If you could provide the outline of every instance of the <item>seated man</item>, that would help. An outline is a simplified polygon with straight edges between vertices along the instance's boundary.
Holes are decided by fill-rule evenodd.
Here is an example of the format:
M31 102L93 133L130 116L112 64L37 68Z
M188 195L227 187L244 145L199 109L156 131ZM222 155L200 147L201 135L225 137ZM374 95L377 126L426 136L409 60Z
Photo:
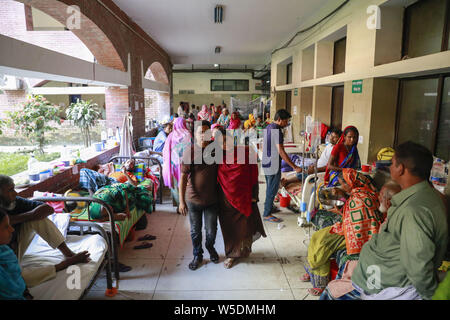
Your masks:
M353 287L351 281L351 277L354 269L358 262L357 257L355 260L347 261L338 265L339 271L336 279L330 282L320 298L320 300L357 300L360 296L358 292ZM400 185L393 181L388 181L381 189L379 195L379 201L380 205L378 211L383 214L387 214L387 212L391 206L391 200L393 196L401 191ZM381 224L380 228L388 221L386 220Z
M390 169L392 179L400 184L402 191L394 196L391 201L392 205L388 212L387 222L381 228L379 234L374 236L362 249L359 261L352 275L353 286L361 295L361 299L376 300L389 300L400 299L404 300L431 299L438 285L437 276L437 271L441 264L445 253L448 240L448 228L444 204L440 197L428 181L433 163L432 153L424 147L412 142L407 142L395 148L395 152Z
M163 163L163 159L162 154L167 137L172 131L172 123L168 122L163 125L164 129L157 135L153 144L153 151L156 152L160 153L160 154L154 156L160 161L161 165Z
M8 225L10 224L15 229L10 240L7 244L13 249L20 263L36 233L54 249L58 249L66 258L64 265L68 266L75 263L86 263L90 261L89 257L89 253L85 251L77 254L71 251L65 242L64 237L54 224L47 217L54 213L53 207L40 202L28 200L17 196L15 189L14 181L8 176L0 175L0 209L3 209L9 217ZM51 277L55 274L55 270L51 269L48 274L40 274L40 277L45 278Z
M331 152L338 141L342 133L340 129L334 128L330 130L331 133L330 138L330 142L325 148L317 162L317 172L325 172L331 155ZM302 181L309 175L314 174L314 165L310 165L307 170L307 172L298 173L291 178L287 179L282 179L281 184L283 187L295 182Z
M27 287L34 287L45 281L50 280L56 276L56 272L63 270L74 264L86 262L89 256L87 252L70 257L63 261L53 266L42 266L24 269L21 269L17 258L14 252L8 245L11 241L15 230L10 224L10 220L8 214L2 209L0 209L0 300L15 300L34 299L29 293Z

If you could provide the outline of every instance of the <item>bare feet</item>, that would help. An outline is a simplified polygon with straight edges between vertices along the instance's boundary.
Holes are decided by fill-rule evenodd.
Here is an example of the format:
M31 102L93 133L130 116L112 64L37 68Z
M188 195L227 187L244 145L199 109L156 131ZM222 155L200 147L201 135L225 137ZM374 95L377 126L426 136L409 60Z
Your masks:
M89 259L90 253L89 255L88 251L83 251L83 252L76 254L73 256L68 258L55 266L56 271L64 270L65 269L72 265L74 265L80 263L87 263L91 261L90 257Z
M224 266L226 269L230 269L233 265L235 261L235 259L233 258L227 258L224 262Z

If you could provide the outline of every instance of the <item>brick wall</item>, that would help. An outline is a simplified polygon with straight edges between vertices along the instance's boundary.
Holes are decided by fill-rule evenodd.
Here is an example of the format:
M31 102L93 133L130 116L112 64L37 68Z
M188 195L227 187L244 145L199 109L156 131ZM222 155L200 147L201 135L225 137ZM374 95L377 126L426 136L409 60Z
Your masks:
M73 33L70 31L27 31L27 23L25 13L25 5L13 0L1 0L2 4L0 6L0 33L7 36L54 51L92 62L93 60L93 55L83 42Z
M30 187L19 192L18 195L25 198L29 198L33 196L34 191L46 192L50 192L60 194L66 193L65 192L70 189L77 189L79 184L79 171L83 168L94 169L98 164L102 164L107 162L113 155L118 153L120 147L118 146L104 152L93 158L88 160L87 163L81 164L76 165L77 169L77 173L73 175L73 167L66 170L60 173Z
M20 109L20 105L21 103L26 101L26 94L25 90L5 90L2 95L1 93L0 96L0 119L2 118L6 118L6 111L17 111Z
M81 28L66 32L62 31L60 35L66 33L79 39L94 56L99 64L131 73L131 86L127 89L121 89L109 88L105 98L107 120L111 122L108 127L121 127L123 118L130 108L133 117L134 135L135 140L145 134L145 99L141 81L141 61L143 61L144 70L151 70L156 81L160 81L171 85L172 64L168 55L159 45L110 0L96 1L86 0L18 0L46 13L61 23L65 25L68 17L67 6L78 5L81 11ZM170 114L170 95L163 98L164 103L159 105L163 112ZM25 12L22 12L20 24L22 29L26 30ZM33 39L42 33L49 35L49 31L32 31ZM51 37L54 45L61 46L64 40L56 41L55 35ZM17 16L10 11L6 18L15 20ZM131 59L131 70L126 70L130 53ZM139 104L139 108L135 108L136 100ZM129 93L127 101L124 92ZM71 55L74 55L73 50L69 50ZM7 23L18 23L13 20ZM14 0L0 0L10 2Z

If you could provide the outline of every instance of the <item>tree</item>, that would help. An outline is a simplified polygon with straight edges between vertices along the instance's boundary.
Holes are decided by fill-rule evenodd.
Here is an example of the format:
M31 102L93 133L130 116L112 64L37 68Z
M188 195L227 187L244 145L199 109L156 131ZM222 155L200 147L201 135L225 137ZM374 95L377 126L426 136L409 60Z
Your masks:
M80 100L78 98L76 103L72 103L66 110L67 119L73 121L76 126L80 128L82 134L85 147L89 147L91 144L90 128L96 125L97 120L101 118L101 113L98 109L98 105L90 100L86 101Z
M59 111L59 107L52 104L44 97L40 95L36 96L28 96L26 102L22 103L21 110L14 112L7 112L10 118L10 122L15 126L16 131L18 130L33 142L38 144L39 151L42 155L44 152L43 148L46 143L45 134L47 132L58 130L55 125L51 126L49 122L54 121L60 123L61 119L57 115Z

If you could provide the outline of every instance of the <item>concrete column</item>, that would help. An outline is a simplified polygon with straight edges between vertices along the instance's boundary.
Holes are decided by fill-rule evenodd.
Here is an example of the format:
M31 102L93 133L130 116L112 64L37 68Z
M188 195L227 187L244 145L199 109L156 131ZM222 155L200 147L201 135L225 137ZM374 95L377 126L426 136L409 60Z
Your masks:
M332 87L319 86L315 86L313 92L313 100L312 115L315 121L319 121L327 125L330 125L331 115L332 91Z
M292 90L292 94L291 103L292 101L291 112L292 118L291 120L293 128L293 136L295 144L300 142L300 138L299 133L301 129L302 119L302 115L300 110L301 108L301 94L300 90L302 89L296 89ZM295 90L297 90L297 95L295 95Z
M314 62L315 58L315 47L313 46L311 47L303 50L302 53L301 80L303 81L310 80L314 78L314 74L315 64Z
M398 93L399 80L395 79L389 79L380 78L374 79L373 88L370 128L370 136L368 150L368 162L376 161L376 157L381 148L386 147L393 147L394 143L395 135L396 109L397 109Z
M344 97L343 120L343 129L350 125L356 126L363 142L358 144L358 149L362 165L368 163L369 147L369 142L371 137L370 132L371 125L373 88L374 79L363 79L363 87L361 93L352 93L352 81L345 82L344 87ZM387 116L385 114L379 116Z
M330 41L320 41L315 44L315 60L314 77L317 78L333 75L334 53L334 42Z

